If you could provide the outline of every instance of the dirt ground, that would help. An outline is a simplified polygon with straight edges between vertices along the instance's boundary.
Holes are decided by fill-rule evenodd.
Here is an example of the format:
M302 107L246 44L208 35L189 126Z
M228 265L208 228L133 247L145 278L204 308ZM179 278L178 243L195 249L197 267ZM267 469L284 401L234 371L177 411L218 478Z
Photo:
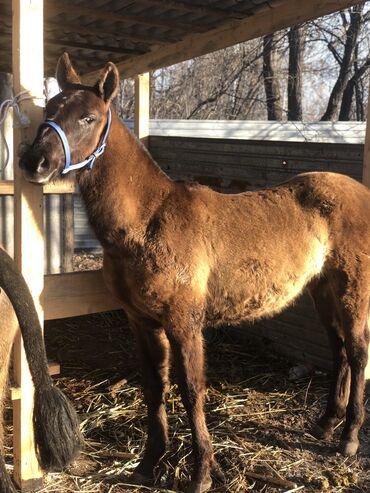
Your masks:
M215 485L214 492L339 492L370 492L370 423L368 419L361 433L361 453L356 458L345 458L336 453L339 428L333 440L327 443L316 440L308 432L325 404L328 377L318 372L292 383L288 377L291 363L271 353L258 344L235 341L227 331L209 332L207 347L207 372L208 386L206 408L207 418L217 457L226 475L226 485ZM142 454L145 438L146 411L143 402L134 343L123 312L111 313L47 322L45 334L49 358L60 362L62 371L56 382L69 396L77 408L86 442L82 455L65 473L47 475L42 493L89 492L109 493L159 491L185 491L190 477L190 435L185 414L177 392L176 385L172 385L168 400L168 411L171 445L157 472L156 488L130 487L126 480ZM11 465L12 455L9 438L6 460ZM11 434L10 415L8 411L8 438Z

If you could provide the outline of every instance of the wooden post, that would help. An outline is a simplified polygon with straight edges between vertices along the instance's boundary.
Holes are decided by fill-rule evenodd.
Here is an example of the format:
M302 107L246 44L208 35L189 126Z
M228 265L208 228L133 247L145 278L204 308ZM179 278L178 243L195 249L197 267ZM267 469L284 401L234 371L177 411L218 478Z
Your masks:
M147 73L139 75L135 77L135 108L134 131L136 135L147 148L148 146L150 107L150 75L147 71Z
M62 214L62 197L57 194L50 194L44 198L44 225L45 247L44 251L45 257L45 272L49 274L61 273L62 265L62 253L63 249L62 240L62 223L63 219ZM60 91L56 79L50 77L44 80L44 87L46 99L48 101Z
M13 257L14 255L14 200L12 196L5 196L0 198L1 210L1 241L8 254ZM10 108L4 123L4 134L8 149L8 154L6 151L6 146L4 141L0 137L0 156L2 172L1 173L2 180L13 180L13 109ZM12 96L13 79L12 74L0 72L0 103ZM4 170L6 157L8 159L7 164Z
M370 95L369 97L367 113L367 119L365 141L364 145L363 164L363 182L366 186L370 188ZM370 347L369 350L369 359L368 364L365 371L365 378L370 380ZM370 327L370 315L367 321ZM369 85L369 95L370 93L370 83Z
M31 122L30 127L14 130L14 157L20 141L32 142L38 125L42 119L44 102L43 93L43 0L12 0L13 22L13 80L15 93L26 90L33 99L21 103L22 110L27 114ZM27 282L32 294L42 323L43 319L42 300L44 265L43 222L43 192L42 187L26 182L15 161L15 259ZM32 423L33 401L33 388L20 334L18 333L14 347L14 369L15 383L21 390L21 398L14 402L13 420L14 424L14 479L23 491L40 487L42 474L38 464L34 450L34 440Z
M364 146L363 167L363 182L366 186L370 188L370 83L369 86L369 99L368 103L367 116L366 133Z
M62 255L62 272L72 272L73 270L74 239L74 197L72 193L68 194L64 194L62 197L62 241L61 245Z
M44 250L45 260L45 273L52 274L60 273L62 266L62 225L61 196L56 194L51 194L46 196L44 202L44 226L45 246Z

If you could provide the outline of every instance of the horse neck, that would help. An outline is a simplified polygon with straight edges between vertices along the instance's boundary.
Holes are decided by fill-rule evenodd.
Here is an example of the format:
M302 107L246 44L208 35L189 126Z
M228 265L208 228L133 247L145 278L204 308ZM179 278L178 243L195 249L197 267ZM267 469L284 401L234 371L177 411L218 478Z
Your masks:
M105 152L96 162L93 170L84 170L77 177L78 184L86 206L90 221L99 239L104 245L104 241L111 242L110 238L117 235L117 230L120 237L141 237L152 217L172 188L173 183L154 161L145 147L119 120L117 116L112 114L112 124Z

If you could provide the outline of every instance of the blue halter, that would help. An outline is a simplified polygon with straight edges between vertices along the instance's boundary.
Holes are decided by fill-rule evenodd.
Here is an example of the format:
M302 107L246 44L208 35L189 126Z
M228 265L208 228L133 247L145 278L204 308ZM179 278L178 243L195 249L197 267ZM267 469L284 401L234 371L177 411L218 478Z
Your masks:
M62 143L64 149L65 157L65 164L63 169L62 174L65 174L73 170L80 169L86 166L91 170L94 165L96 158L100 156L104 153L108 136L110 130L111 124L111 110L109 107L108 114L108 118L105 133L103 137L102 142L92 154L86 159L78 163L71 164L71 155L68 140L65 133L59 125L55 122L51 120L45 120L41 125L41 127L48 126L54 129L57 133Z

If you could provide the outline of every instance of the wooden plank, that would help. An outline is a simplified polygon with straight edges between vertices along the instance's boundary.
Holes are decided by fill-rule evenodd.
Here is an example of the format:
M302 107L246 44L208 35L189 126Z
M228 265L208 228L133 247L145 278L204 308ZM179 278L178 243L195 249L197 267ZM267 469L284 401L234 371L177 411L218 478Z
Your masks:
M45 32L52 32L56 31L65 33L69 33L87 34L91 36L93 31L99 30L99 38L104 37L112 39L113 38L119 42L129 41L144 44L162 45L171 42L175 42L179 39L166 35L165 41L157 34L137 34L130 29L122 29L122 27L117 28L115 25L101 27L101 19L97 17L93 21L89 18L88 26L85 26L80 23L67 21L62 23L46 19L44 25ZM10 25L6 26L2 26L2 33L6 32L11 36L11 17L5 14L1 18ZM100 22L100 24L98 25L93 24L92 22ZM91 61L93 61L94 57L91 57ZM84 60L87 58L84 54Z
M47 320L71 317L114 310L122 308L118 301L109 293L105 285L101 270L95 271L76 272L51 275L45 275L44 299L45 319Z
M255 14L240 20L228 22L222 26L204 33L188 35L179 42L153 49L150 53L128 59L116 65L125 78L132 77L138 74L148 72L196 57L271 33L342 9L357 4L359 0L313 0L309 2L303 2L299 0L284 0L274 8L259 11ZM95 71L88 74L83 78L86 82L97 79L99 71Z
M47 21L45 24L45 31L56 31L66 33L72 33L87 34L91 36L92 30L99 30L99 40L103 37L109 38L113 38L120 43L127 41L134 42L138 42L142 44L149 43L151 44L162 45L169 41L166 35L166 42L158 36L146 34L136 34L126 29L117 29L115 26L111 26L111 31L109 28L92 25L90 21L87 27L77 23L71 22L62 23L51 21ZM175 41L175 39L170 39L170 41ZM83 58L85 59L85 54Z
M136 135L144 145L148 147L149 125L150 111L150 74L148 73L138 75L135 79L135 108L134 131Z
M55 376L60 374L60 364L56 362L49 362L48 365L49 372L50 376ZM13 401L20 400L22 395L22 389L19 387L12 387L10 388L10 392L11 400Z
M109 46L106 41L104 44L88 43L74 41L70 38L63 38L59 37L55 38L50 36L45 40L48 45L53 45L67 47L77 48L86 50L99 51L107 53L115 53L123 55L139 55L145 53L145 51L141 49L121 47L119 46Z
M197 5L193 3L187 3L181 2L177 0L166 0L165 4L166 8L176 10L193 13L209 17L210 16L219 18L223 20L227 18L241 18L245 16L245 13L236 10L228 9L223 9L219 7L209 7L202 5ZM145 3L157 5L163 9L163 0L143 0Z
M369 97L368 108L367 113L367 117L366 132L364 149L363 166L363 183L370 188L370 95ZM369 95L370 93L370 82L369 84Z
M70 179L59 179L47 184L47 185L43 186L43 193L48 194L62 194L75 193L77 190L77 186L75 181Z
M74 181L64 180L57 180L39 188L43 188L43 193L48 194L63 194L74 193L77 191L77 187ZM14 195L14 182L11 180L0 180L0 195Z
M14 156L16 156L16 150L21 142L31 142L42 119L44 102L43 91L43 0L12 0L13 24L13 81L15 94L26 89L34 99L22 102L22 110L26 112L32 123L28 128L14 129ZM15 162L15 261L22 272L32 293L41 323L43 319L43 312L41 304L41 297L43 289L43 272L44 262L43 239L43 188L25 181L19 168ZM23 491L38 488L41 484L42 473L36 460L32 422L33 404L33 387L19 331L14 346L14 377L16 386L20 387L22 394L21 399L14 402L13 414L14 430L13 437L14 459L14 480Z
M68 2L68 4L54 0L48 0L46 7L46 17L50 18L50 15L65 14L63 13L73 14L77 16L86 16L87 18L96 19L100 21L104 20L116 22L121 22L133 24L141 24L156 27L164 27L172 31L176 30L185 31L193 27L190 23L188 24L177 21L163 20L155 18L151 18L143 15L125 14L117 13L113 11L100 8L85 7L77 5L74 3ZM202 25L194 25L194 29L198 28L201 29Z
M74 196L71 194L65 194L62 198L62 272L73 272L73 265L74 243L75 245L74 236Z
M14 195L14 184L13 180L1 180L0 183L0 195Z

